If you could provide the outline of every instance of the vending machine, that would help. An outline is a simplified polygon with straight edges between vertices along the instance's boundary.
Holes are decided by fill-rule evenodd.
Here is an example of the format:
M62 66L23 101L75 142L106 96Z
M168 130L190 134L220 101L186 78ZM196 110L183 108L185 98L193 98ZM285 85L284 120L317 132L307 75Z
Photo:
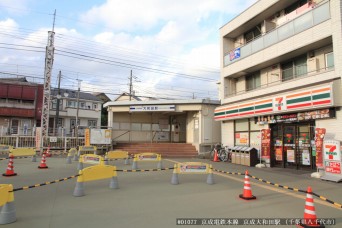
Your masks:
M337 140L324 140L323 149L323 154L324 163L323 161L324 169L324 175L321 176L321 179L326 180L338 182L342 181L341 164L342 163L341 156L341 142Z

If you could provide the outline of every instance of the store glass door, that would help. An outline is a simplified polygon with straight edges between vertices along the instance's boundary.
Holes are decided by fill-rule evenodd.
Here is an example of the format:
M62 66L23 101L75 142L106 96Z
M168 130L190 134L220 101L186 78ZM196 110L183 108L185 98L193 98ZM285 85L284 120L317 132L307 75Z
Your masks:
M298 160L296 154L296 140L297 136L296 127L295 125L285 125L284 128L284 167L294 168L297 167Z

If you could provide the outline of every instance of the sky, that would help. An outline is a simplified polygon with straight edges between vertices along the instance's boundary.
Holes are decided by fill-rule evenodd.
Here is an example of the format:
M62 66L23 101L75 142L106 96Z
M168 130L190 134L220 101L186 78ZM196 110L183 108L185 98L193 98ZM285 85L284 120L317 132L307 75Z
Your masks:
M124 92L129 92L129 88L131 73L134 94L138 96L162 99L218 99L218 90L217 83L220 79L220 72L219 29L243 11L256 2L256 0L104 0L81 1L77 0L0 0L0 78L13 77L25 77L30 81L38 83L44 83L45 57L45 51L48 39L48 31L54 31L54 53L53 70L51 74L51 87L57 88L58 82L58 75L61 71L61 88L77 90L79 85L82 92L102 92L112 99Z

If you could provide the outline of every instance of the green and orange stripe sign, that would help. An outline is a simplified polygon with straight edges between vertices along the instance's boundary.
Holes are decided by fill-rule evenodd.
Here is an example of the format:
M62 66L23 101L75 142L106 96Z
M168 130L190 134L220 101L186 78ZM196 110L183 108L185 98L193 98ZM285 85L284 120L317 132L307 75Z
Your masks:
M285 107L280 111L286 111L299 110L311 108L315 108L331 106L333 104L332 95L332 90L330 86L318 88L290 94L284 96L284 100L283 102ZM279 113L273 110L277 110L277 97L263 100L240 104L224 106L219 107L215 109L214 120L220 120L235 119L243 117Z

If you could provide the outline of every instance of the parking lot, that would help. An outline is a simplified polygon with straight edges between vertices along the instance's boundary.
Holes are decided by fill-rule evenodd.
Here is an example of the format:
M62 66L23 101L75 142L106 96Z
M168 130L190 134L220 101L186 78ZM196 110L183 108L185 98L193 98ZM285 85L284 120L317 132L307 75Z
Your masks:
M251 201L241 200L237 195L242 194L244 185L244 175L214 172L215 184L209 186L206 182L206 175L179 175L179 185L171 185L172 170L136 172L118 172L118 179L119 189L109 189L109 179L88 182L84 183L85 197L73 197L77 177L56 183L40 186L39 184L72 176L78 174L76 161L67 165L65 157L53 157L47 159L48 169L38 169L39 162L31 162L30 158L14 159L14 170L19 175L12 177L1 177L0 184L13 184L14 189L37 184L38 187L13 192L17 221L13 223L5 225L5 227L57 227L157 227L179 227L176 222L177 218L201 219L220 218L226 219L241 218L303 218L306 194L275 187L252 178L250 179L253 193L258 199ZM250 175L275 183L304 190L310 185L314 192L338 203L342 203L341 183L328 182L310 177L310 172L272 168L256 168L220 162L214 163L205 159L163 159L163 166L172 168L175 162L198 161L212 164L215 170L243 173L248 168ZM337 227L342 226L342 209L314 197L317 217L336 219ZM145 170L157 168L156 163L150 162L139 163L139 169ZM123 160L109 163L117 165L117 169L130 170L132 165L125 165ZM2 160L0 164L1 171L5 172L8 160Z

